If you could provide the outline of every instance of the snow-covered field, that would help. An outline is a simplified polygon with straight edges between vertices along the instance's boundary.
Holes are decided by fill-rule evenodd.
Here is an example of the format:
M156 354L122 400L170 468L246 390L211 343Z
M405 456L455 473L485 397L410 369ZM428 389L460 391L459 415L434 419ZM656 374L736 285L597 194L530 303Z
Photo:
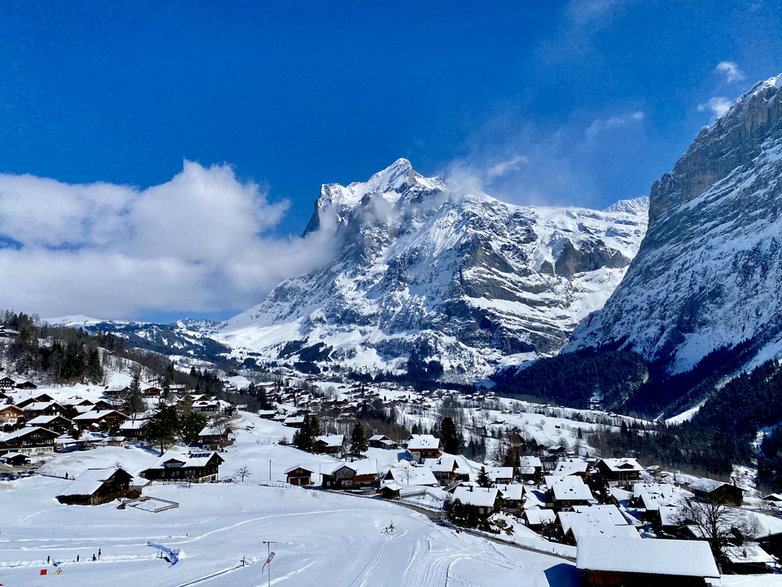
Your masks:
M238 421L237 443L222 454L226 460L220 478L228 477L245 464L252 474L245 482L198 485L150 485L143 494L178 502L180 507L157 514L132 508L119 510L116 503L90 507L60 505L54 497L70 482L64 480L39 476L0 485L0 583L9 586L67 585L74 586L111 585L265 585L268 577L260 572L267 552L262 540L276 541L272 573L272 584L340 586L358 585L411 586L450 585L578 585L577 573L571 564L556 557L533 553L438 526L421 514L389 502L316 490L258 485L268 482L270 463L272 482L282 478L284 470L296 464L316 466L333 462L330 457L309 454L275 443L292 430L247 414ZM45 468L50 471L77 474L86 468L123 464L132 474L158 461L155 455L137 448L108 447L56 457ZM159 559L147 540L181 551L179 563L173 566ZM387 461L396 460L395 451L376 450L370 458ZM46 564L47 556L61 563L62 575L51 577L56 567ZM396 531L391 534L383 530L392 523ZM101 560L91 561L100 548ZM40 576L40 569L48 569L49 576ZM243 556L248 566L240 566Z

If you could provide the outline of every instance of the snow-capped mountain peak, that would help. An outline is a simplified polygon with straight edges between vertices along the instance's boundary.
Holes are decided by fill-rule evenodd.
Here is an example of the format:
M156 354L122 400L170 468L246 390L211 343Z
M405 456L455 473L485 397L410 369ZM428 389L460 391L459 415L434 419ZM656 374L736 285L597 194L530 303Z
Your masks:
M602 304L622 277L644 234L647 219L644 200L613 211L515 206L487 196L453 192L442 178L427 178L416 172L409 161L402 158L364 182L323 185L308 231L328 228L342 247L333 262L319 271L280 283L263 302L226 322L217 337L227 345L244 348L269 359L291 362L331 362L354 368L404 370L410 359L439 360L447 371L482 374L509 355L533 356L557 351L580 319Z
M590 316L574 333L569 349L627 347L675 372L687 371L717 348L733 348L742 343L743 353L756 361L782 355L782 310L778 302L782 265L782 75L761 82L734 102L728 112L702 131L671 170L652 185L649 204L649 230L625 278L603 309Z

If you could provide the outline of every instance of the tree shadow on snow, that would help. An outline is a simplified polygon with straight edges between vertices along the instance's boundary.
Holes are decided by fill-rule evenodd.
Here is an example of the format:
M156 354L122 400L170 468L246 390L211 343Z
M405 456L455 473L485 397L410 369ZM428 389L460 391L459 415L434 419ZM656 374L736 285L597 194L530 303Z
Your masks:
M544 571L549 587L576 587L580 586L580 572L571 564L560 563L551 567Z

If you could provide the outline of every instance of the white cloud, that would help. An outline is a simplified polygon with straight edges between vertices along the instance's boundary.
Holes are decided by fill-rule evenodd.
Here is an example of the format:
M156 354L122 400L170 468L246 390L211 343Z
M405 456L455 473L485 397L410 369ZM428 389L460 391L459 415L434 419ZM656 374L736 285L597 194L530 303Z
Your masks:
M523 155L515 155L509 159L502 161L500 161L490 166L487 171L487 175L490 179L504 176L510 172L517 170L521 165L528 162L528 158Z
M698 105L697 110L701 112L711 111L716 118L719 118L726 114L732 105L732 101L725 97L713 97L706 102Z
M633 112L614 116L607 118L601 118L595 119L585 131L587 138L593 139L600 133L606 130L626 125L630 123L643 121L646 114L642 111L635 111Z
M15 246L0 248L0 274L6 286L0 292L0 307L36 312L44 316L79 313L108 318L130 317L157 311L209 312L243 309L255 303L279 281L322 265L332 254L333 229L327 227L304 238L282 239L263 236L281 220L288 202L270 203L259 185L239 182L229 165L206 167L185 161L182 172L168 182L142 190L128 186L101 183L74 185L32 176L0 175L0 243L10 240Z
M745 76L739 67L735 62L727 61L722 61L716 66L715 71L725 76L725 81L732 83L741 81L745 79Z
M565 14L568 19L574 23L581 26L591 24L606 17L608 14L612 13L615 8L622 5L621 0L570 0L565 9Z

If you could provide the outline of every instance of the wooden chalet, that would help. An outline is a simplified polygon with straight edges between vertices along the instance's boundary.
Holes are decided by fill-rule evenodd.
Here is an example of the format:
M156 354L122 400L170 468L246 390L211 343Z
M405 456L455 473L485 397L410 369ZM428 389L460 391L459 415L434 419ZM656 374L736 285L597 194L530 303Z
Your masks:
M348 463L338 463L327 473L322 473L323 480L322 484L323 488L330 489L354 489L362 487L373 487L378 485L378 471L374 460L361 460Z
M397 449L399 445L388 437L384 435L380 434L375 434L368 439L368 443L370 447L385 449Z
M168 481L200 483L217 481L219 470L219 465L223 463L224 459L214 452L206 452L202 453L191 453L186 456L178 456L167 458L156 467L150 468L141 472L141 476L152 481Z
M637 481L641 479L641 474L644 470L642 466L633 458L607 458L598 460L596 468L610 484L617 484Z
M66 408L57 402L51 401L39 401L37 400L21 406L27 418L30 419L40 416L65 415L66 411Z
M313 485L312 475L316 472L301 466L296 466L285 471L287 483L297 486L308 487Z
M340 455L343 451L344 439L344 435L338 434L336 435L327 435L317 436L314 440L315 447L317 452L334 455Z
M149 386L151 387L144 388L141 392L143 396L148 397L160 397L162 393L162 389L154 386Z
M15 426L20 420L25 418L24 411L17 406L13 405L0 407L0 428L7 426Z
M149 420L145 418L128 419L119 426L119 432L130 440L140 440L145 438L146 434L146 430L149 423Z
M72 420L60 415L52 415L48 416L42 415L29 420L24 424L27 426L38 426L63 434L71 432L75 426Z
M776 558L767 552L756 542L747 541L738 546L730 546L725 549L725 560L723 564L723 571L727 574L736 574L743 575L772 573L778 562Z
M208 450L219 450L231 444L230 436L230 428L227 426L220 428L210 426L206 426L199 432L198 439L198 444Z
M539 482L543 476L543 466L540 458L536 456L520 456L519 461L519 475L521 480L526 482L527 481Z
M36 389L39 387L38 386L30 381L26 381L19 383L16 385L16 389L25 390L31 390Z
M740 507L743 502L743 496L744 490L735 485L730 484L709 479L700 479L687 485L686 488L692 492L699 500L711 503Z
M423 462L424 466L430 469L438 481L442 485L449 485L457 481L469 481L469 473L460 468L456 456L447 454L444 454L438 458L426 459Z
M107 431L117 428L124 422L128 420L128 416L123 413L116 410L111 409L109 410L93 410L80 414L73 418L74 423L78 425L81 429L89 428Z
M62 494L57 496L57 500L62 504L73 505L96 505L106 503L118 498L129 496L131 492L130 485L132 476L121 468L106 468L104 469L89 469L77 477L65 490Z
M413 434L408 442L407 450L417 462L421 462L425 459L442 457L442 444L440 439L428 434Z
M0 378L0 389L11 389L15 387L16 383L16 381L7 376L6 377Z
M545 482L548 487L547 498L547 503L558 510L566 509L578 505L589 505L596 502L592 494L590 489L579 476L572 475L570 476L545 476Z
M656 586L675 587L706 586L708 579L717 579L720 575L707 541L654 539L640 540L594 536L586 536L579 541L577 555L577 567L581 573L583 585L587 587L605 587L610 586L643 587Z
M522 484L514 483L502 485L498 486L502 500L502 509L513 512L518 512L522 510L524 498L524 487Z
M497 507L500 496L499 489L495 488L487 488L472 486L460 486L455 488L452 497L453 503L459 502L465 507L473 509L480 519L485 519L497 511Z
M44 428L36 427L25 427L0 436L0 453L11 452L16 452L28 455L39 455L50 454L54 452L55 440L59 435L58 433Z

